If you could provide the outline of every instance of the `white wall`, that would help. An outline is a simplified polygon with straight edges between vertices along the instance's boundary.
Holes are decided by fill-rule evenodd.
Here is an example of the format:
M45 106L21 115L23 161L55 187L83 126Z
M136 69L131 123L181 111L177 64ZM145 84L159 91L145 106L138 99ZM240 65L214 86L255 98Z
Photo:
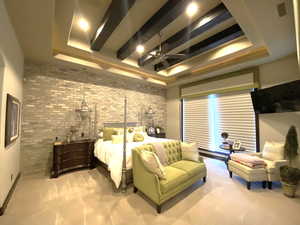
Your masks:
M0 64L0 77L1 75L0 84L0 89L1 93L0 98L1 103L0 107L0 207L1 207L13 183L19 172L20 150L20 138L15 142L5 149L4 145L6 100L6 94L9 93L21 100L22 100L23 71L23 55L14 31L9 20L5 6L4 1L0 0L0 62L2 57L2 59L4 66Z
M260 114L260 143L261 149L264 144L266 140L281 141L285 141L285 136L288 130L291 125L295 125L298 129L299 143L300 141L300 112L293 112L289 113L262 114ZM262 88L264 88L291 81L295 80L300 79L300 73L298 67L297 58L296 53L278 60L265 64L259 66L260 74L260 81L262 85ZM175 138L179 139L180 135L180 110L179 87L176 86L168 88L167 93L167 130L166 128L168 138Z
M294 124L297 128L298 134L298 139L300 143L300 112L285 112L287 113L259 114L260 134L260 147L262 151L265 141L277 141L284 142L287 133L290 126ZM297 55L292 55L279 60L265 64L260 66L260 79L262 88L264 88L291 81L300 79L300 73L298 68Z

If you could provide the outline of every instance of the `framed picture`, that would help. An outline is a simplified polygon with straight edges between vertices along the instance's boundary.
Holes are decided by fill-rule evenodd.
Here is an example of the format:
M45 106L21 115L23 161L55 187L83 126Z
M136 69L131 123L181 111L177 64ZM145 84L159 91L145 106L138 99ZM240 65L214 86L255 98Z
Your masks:
M5 147L9 145L18 139L19 135L20 123L20 101L16 98L9 94L7 94L6 113L5 132Z
M152 135L155 134L155 128L153 127L148 127L147 131L148 135Z
M232 147L234 150L239 150L241 147L241 142L239 140L235 140Z

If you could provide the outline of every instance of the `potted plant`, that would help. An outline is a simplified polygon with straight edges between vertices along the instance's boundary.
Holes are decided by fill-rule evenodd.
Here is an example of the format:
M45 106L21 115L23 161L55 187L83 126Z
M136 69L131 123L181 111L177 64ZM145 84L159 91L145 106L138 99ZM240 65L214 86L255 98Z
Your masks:
M283 187L283 191L286 196L291 197L295 197L295 195L297 188L298 182L300 178L300 170L297 168L292 167L292 162L298 155L298 147L299 149L297 134L296 128L295 126L291 126L288 132L286 137L286 141L284 147L284 157L289 160L289 165L283 166L280 169L281 182Z

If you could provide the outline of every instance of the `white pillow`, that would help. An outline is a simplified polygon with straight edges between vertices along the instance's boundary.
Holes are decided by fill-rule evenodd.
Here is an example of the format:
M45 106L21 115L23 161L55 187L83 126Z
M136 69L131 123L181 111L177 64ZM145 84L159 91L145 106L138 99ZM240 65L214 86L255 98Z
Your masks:
M265 159L274 161L275 160L283 160L284 158L284 143L276 142L265 142L264 149L263 147L262 157Z
M163 166L167 166L168 164L168 159L166 151L164 147L164 144L161 142L153 142L152 144L155 150L155 152L160 161Z
M196 143L190 143L181 142L182 159L193 161L199 162L199 154L198 149Z
M148 151L141 151L140 155L141 157L141 159L147 169L151 172L157 175L159 178L164 179L165 179L165 170L161 163L160 162L156 154L152 152Z

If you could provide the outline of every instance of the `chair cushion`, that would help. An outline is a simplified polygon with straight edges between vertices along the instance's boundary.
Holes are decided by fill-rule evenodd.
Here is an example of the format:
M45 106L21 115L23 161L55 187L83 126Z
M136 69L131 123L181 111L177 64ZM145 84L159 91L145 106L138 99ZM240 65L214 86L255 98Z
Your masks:
M284 158L284 143L276 142L266 142L263 149L262 156L264 159L271 160L283 160Z
M165 168L165 178L164 180L160 180L160 184L162 193L165 193L173 189L179 185L185 182L189 177L189 175L184 171L180 169L175 168L175 167L168 166L166 167Z
M188 173L189 176L193 176L198 174L206 170L205 164L203 163L196 162L187 160L183 160L176 162L170 165L172 167L176 167L174 168L180 169Z

